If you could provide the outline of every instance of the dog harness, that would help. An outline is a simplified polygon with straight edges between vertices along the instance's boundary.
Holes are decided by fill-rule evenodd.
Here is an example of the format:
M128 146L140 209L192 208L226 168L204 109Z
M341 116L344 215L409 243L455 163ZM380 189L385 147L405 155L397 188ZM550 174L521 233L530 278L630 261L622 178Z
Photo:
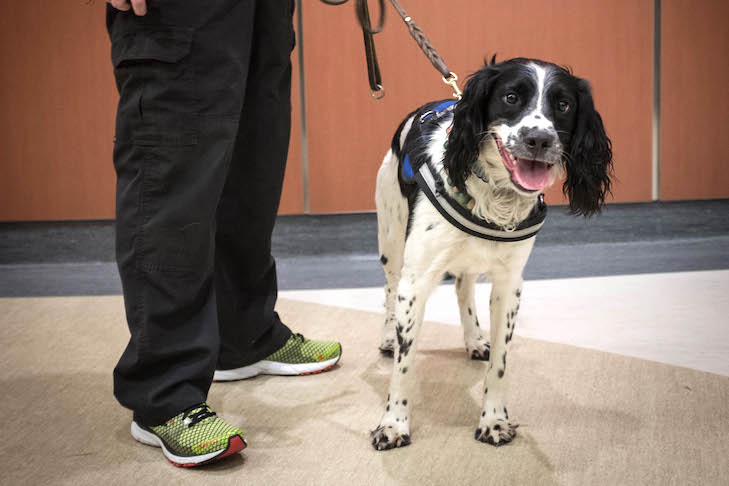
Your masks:
M547 209L543 194L539 195L537 203L527 218L521 222L512 230L507 230L495 224L474 216L471 211L474 204L471 196L456 189L446 175L446 181L435 168L426 150L432 134L439 126L438 122L451 114L457 102L455 99L428 103L415 112L411 128L401 149L399 178L402 184L416 184L442 216L455 227L471 235L488 240L506 242L520 241L536 235L541 228L547 215ZM472 172L486 183L489 176L479 168ZM446 183L456 192L455 196L450 195L445 189Z

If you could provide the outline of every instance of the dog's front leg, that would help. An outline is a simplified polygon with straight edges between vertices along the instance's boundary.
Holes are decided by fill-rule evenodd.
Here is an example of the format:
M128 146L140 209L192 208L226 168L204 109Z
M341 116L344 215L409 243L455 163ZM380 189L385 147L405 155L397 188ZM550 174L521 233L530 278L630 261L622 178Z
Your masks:
M396 343L393 362L393 369L385 411L379 425L371 434L373 447L378 450L385 450L410 444L409 423L409 412L412 401L412 393L415 376L414 365L416 339L423 320L425 304L434 284L428 277L420 277L416 280L412 277L412 273L405 270L398 286L396 301Z
M520 276L516 278L497 279L493 281L490 305L491 352L484 387L483 406L478 427L475 432L475 438L480 441L498 446L510 442L516 435L517 424L510 422L506 406L506 379L507 345L512 337L520 301L522 280Z

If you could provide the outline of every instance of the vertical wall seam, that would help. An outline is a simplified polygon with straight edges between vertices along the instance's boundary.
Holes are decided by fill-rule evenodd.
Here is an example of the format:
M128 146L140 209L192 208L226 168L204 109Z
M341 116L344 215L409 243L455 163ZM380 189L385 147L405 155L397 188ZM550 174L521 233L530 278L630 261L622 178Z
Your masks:
M303 208L304 214L310 214L309 169L309 160L306 109L305 73L304 66L304 48L303 15L302 10L303 4L303 0L296 0L296 10L298 57L298 71L300 111L301 163L301 180L302 186Z
M654 8L653 71L653 106L652 129L652 200L656 201L660 199L660 175L661 111L661 38L662 33L661 24L661 0L654 0Z

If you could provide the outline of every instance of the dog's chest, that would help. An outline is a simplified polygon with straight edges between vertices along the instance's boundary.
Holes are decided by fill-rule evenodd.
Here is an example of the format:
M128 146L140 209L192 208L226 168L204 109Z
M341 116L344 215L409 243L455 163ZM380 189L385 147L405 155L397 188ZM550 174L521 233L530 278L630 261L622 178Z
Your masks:
M453 252L448 266L450 271L456 273L467 273L488 274L510 272L514 266L519 267L528 259L535 238L516 242L493 242L472 237L466 237L459 247L459 251Z
M418 255L416 266L420 272L441 269L454 273L470 273L487 274L520 271L531 252L535 237L517 241L504 242L489 240L472 236L460 230L446 221L426 198L422 196L417 201L413 226L407 243L418 249L412 253Z

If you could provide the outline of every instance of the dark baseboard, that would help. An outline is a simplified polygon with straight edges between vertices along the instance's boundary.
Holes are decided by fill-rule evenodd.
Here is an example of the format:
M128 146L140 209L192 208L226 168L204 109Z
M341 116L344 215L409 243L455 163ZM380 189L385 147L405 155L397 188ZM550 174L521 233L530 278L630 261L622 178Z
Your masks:
M552 246L710 238L729 235L729 199L715 200L618 204L608 205L603 213L590 219L570 216L565 206L552 206L544 227L537 238L536 247L543 248ZM0 223L0 264L114 262L114 221L98 221L20 222ZM307 256L377 255L376 213L358 213L329 215L287 215L279 217L273 237L273 255L280 258Z

